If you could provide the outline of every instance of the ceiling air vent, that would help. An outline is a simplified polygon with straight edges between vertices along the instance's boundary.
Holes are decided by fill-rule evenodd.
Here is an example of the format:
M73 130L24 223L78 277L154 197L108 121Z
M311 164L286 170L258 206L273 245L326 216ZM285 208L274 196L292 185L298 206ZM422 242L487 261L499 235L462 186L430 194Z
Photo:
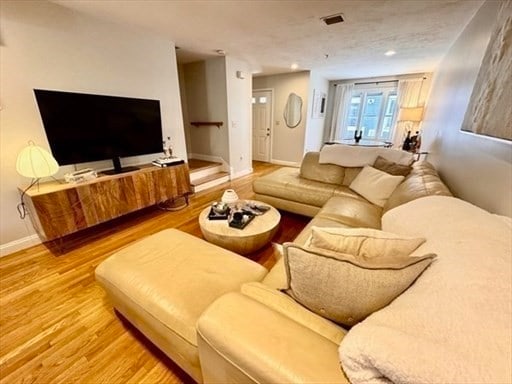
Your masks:
M343 22L344 20L343 14L341 13L337 14L323 17L320 19L323 20L326 25L330 25Z

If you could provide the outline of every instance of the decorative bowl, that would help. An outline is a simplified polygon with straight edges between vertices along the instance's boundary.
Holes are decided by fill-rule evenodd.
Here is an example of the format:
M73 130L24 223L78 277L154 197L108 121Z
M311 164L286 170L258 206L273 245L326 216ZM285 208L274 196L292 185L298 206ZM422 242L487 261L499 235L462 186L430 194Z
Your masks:
M223 202L216 202L212 204L212 208L214 212L220 215L225 214L228 210L229 207L227 203Z
M224 192L221 199L222 201L223 202L228 204L237 202L239 200L238 196L234 190L232 189L228 189L224 191Z

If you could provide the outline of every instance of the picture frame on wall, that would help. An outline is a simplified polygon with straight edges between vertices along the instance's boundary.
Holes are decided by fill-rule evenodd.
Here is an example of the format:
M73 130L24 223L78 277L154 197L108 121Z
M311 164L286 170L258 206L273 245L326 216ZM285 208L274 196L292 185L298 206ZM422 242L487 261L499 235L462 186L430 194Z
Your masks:
M312 118L324 118L325 116L326 104L326 93L316 89L314 89L313 94L313 103Z

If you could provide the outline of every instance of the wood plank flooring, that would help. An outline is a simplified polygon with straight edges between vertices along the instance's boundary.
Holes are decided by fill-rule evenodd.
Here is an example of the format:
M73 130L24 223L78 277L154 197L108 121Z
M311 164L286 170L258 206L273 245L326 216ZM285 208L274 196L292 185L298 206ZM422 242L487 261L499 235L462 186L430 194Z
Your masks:
M0 259L0 383L186 383L194 381L127 322L115 314L104 292L94 279L94 271L97 265L114 252L144 236L173 227L202 238L197 219L200 211L214 200L219 200L225 188L234 188L242 199L253 197L252 184L253 179L279 167L267 163L253 162L254 173L192 196L188 207L180 211L170 212L149 208L67 237L64 241L32 247ZM282 211L282 222L274 240L280 243L293 240L310 219ZM276 262L271 244L248 257L269 268Z

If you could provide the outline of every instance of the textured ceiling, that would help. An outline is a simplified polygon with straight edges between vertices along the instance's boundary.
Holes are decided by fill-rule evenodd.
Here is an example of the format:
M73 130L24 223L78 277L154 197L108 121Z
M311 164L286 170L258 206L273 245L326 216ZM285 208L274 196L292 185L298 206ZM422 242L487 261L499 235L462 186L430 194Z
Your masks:
M328 79L341 79L433 71L446 52L481 5L484 0L359 0L355 1L299 0L260 0L254 1L188 0L53 0L53 2L107 20L144 29L174 42L178 47L178 61L184 63L194 61L217 55L214 50L223 49L227 55L248 61L255 73L268 74L289 72L291 63L298 63L298 70L319 69ZM327 26L319 18L341 12L346 22ZM383 54L389 50L397 51L396 55L388 57Z

